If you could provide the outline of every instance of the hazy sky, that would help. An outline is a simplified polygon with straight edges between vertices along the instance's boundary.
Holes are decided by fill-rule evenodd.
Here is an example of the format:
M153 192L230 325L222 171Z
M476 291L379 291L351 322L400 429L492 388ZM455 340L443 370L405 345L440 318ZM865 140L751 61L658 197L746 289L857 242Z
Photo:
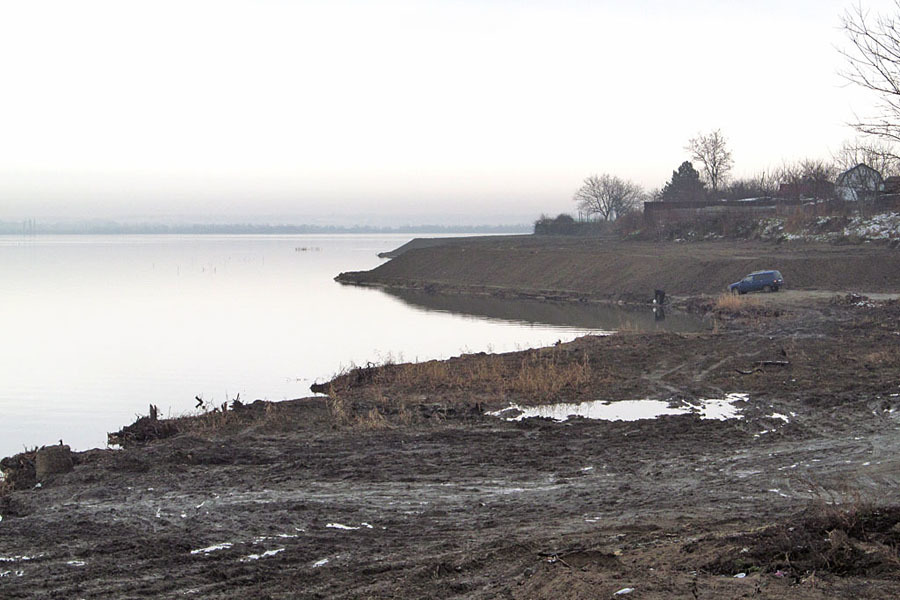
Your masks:
M296 1L257 0L95 1L0 1L0 220L90 217L160 219L176 216L205 221L522 223L548 212L573 211L572 194L586 175L606 172L629 178L648 188L661 186L686 156L683 146L695 133L721 127L733 150L737 176L802 157L826 157L854 132L845 124L870 109L872 98L848 86L838 74L845 62L834 47L844 42L839 18L853 2L832 0L684 1L671 0L597 1L534 0ZM892 10L893 0L862 1L875 12Z

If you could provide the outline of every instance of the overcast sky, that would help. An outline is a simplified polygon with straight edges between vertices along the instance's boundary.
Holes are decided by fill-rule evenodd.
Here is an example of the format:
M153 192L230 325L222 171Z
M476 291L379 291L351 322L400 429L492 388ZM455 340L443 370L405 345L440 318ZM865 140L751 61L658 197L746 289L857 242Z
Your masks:
M524 223L546 213L575 210L571 197L585 175L613 173L650 188L661 187L686 156L683 145L696 133L721 127L734 153L736 175L747 175L803 156L825 158L854 133L845 123L870 110L872 99L842 80L840 17L853 3L833 0L630 0L275 1L277 0L0 1L0 220L103 217L112 219L370 223ZM876 13L892 10L893 0L862 1Z

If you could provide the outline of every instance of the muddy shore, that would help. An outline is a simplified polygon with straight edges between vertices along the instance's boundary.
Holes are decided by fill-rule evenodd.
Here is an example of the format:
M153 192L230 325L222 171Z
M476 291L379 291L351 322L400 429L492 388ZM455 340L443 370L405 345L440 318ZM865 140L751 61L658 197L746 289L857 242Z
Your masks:
M277 403L258 402L173 421L148 419L119 433L125 448L75 453L72 470L29 480L26 457L0 493L0 598L298 598L745 598L894 598L900 596L900 497L900 302L890 296L863 297L826 290L754 295L735 305L687 292L677 303L709 320L710 329L697 333L622 333L504 355L466 355L445 361L363 367L331 381L324 396ZM658 399L687 413L634 421L507 419L489 414L510 405ZM690 408L737 393L740 418L704 419ZM895 270L872 279L872 292L897 293L900 280ZM874 261L893 266L891 251L865 250Z

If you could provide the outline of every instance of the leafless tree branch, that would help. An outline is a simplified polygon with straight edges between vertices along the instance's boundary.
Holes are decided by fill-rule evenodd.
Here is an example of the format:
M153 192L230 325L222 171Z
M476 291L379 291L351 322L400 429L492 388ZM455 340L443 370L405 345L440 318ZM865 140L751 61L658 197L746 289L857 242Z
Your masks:
M850 124L861 133L893 142L900 141L900 0L895 0L895 13L890 15L871 15L859 5L845 12L842 18L842 25L850 45L839 52L847 59L847 68L842 74L848 81L871 91L879 96L878 115Z
M591 175L584 180L583 184L575 193L574 198L579 209L586 214L598 214L605 220L610 221L634 209L644 195L642 188L636 184L608 174L599 175Z
M717 192L726 179L729 172L733 166L733 161L731 153L727 146L727 142L721 131L717 129L707 134L699 134L690 140L685 148L690 152L691 158L702 165L705 178L713 193Z

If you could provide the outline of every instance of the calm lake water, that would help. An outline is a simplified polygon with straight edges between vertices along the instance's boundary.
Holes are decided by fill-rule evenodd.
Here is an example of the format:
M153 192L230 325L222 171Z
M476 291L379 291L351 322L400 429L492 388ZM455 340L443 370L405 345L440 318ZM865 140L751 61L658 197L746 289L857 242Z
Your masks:
M622 327L656 328L651 312L603 314L598 308L540 303L507 303L487 299L474 302L340 285L332 280L338 272L371 269L382 262L376 255L409 241L410 235L309 235L305 236L90 236L0 237L0 456L61 440L77 449L105 446L106 432L119 429L154 404L167 416L192 412L196 395L213 404L239 398L279 400L308 396L310 383L327 380L342 369L368 362L429 360L477 351L502 352L569 340L581 334ZM692 329L697 323L666 320L668 328Z

